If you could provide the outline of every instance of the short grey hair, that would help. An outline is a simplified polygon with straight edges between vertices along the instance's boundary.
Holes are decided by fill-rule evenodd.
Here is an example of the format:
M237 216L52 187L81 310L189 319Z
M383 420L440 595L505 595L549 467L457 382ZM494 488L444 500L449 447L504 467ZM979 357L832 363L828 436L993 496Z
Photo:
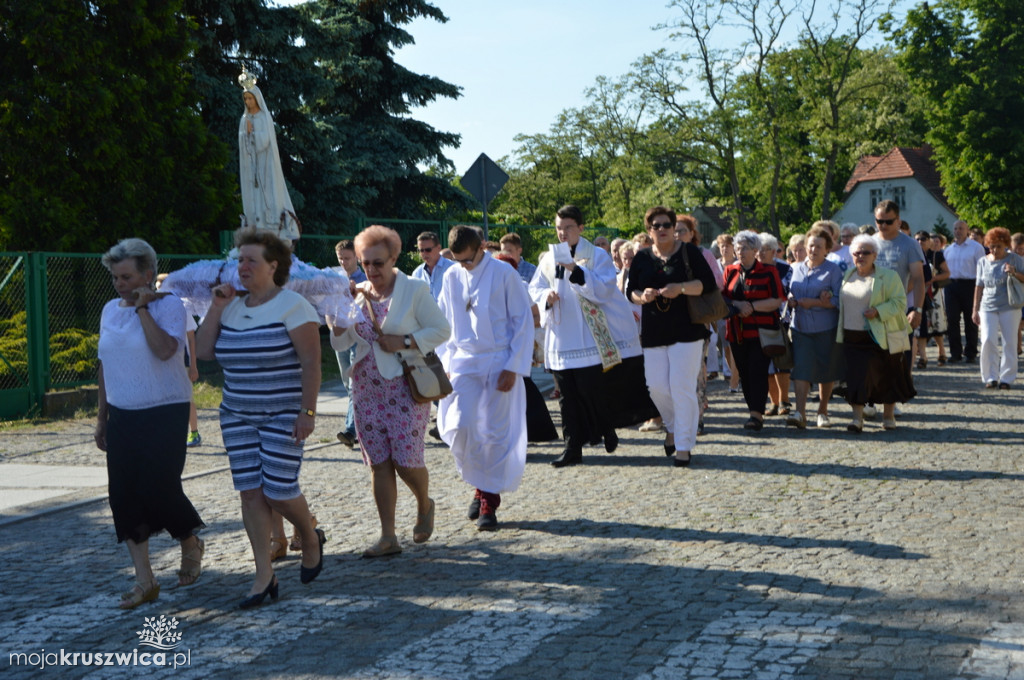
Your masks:
M739 246L755 251L759 251L761 247L761 241L759 236L756 232L745 230L736 234L733 238L734 247Z
M852 222L848 222L841 225L840 233L843 235L849 234L853 235L857 234L858 230L858 225Z
M151 245L139 238L128 238L120 241L102 256L101 262L107 270L111 272L112 266L130 258L134 259L139 274L150 270L155 276L157 272L157 254Z
M860 234L855 236L850 246L850 253L857 251L859 248L864 247L870 250L877 255L879 251L879 247L877 242L873 236L866 234Z
M759 235L759 249L762 249L770 247L774 253L776 251L780 248L778 241L771 233L764 232Z

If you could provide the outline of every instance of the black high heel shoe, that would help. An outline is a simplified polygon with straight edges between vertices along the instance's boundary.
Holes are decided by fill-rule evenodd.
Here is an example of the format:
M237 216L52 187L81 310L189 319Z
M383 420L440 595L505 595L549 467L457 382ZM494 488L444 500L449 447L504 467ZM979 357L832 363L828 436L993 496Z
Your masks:
M269 594L272 602L276 602L279 594L278 582L275 575L267 586L262 592L251 595L240 602L238 606L241 609L249 609L261 605L265 599Z
M318 542L320 557L316 567L309 568L300 565L300 580L302 584L307 584L315 580L322 570L323 564L323 547L327 540L324 531L319 528L315 530L318 537Z

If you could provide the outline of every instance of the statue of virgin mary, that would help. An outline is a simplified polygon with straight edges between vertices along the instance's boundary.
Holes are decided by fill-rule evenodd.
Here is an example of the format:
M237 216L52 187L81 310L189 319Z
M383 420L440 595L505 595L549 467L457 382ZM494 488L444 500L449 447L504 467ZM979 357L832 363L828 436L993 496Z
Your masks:
M277 143L273 119L254 76L243 70L238 80L243 89L244 110L239 125L240 182L243 208L242 227L272 230L282 239L291 241L300 239L299 225L284 179Z

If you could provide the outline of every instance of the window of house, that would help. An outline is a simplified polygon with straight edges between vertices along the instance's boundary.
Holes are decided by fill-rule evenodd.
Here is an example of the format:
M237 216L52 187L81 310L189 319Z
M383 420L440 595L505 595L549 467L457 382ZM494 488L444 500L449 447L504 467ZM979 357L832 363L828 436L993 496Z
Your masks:
M906 190L904 186L895 186L897 187L870 189L870 210L873 212L875 208L882 200L891 199L898 205L901 211L906 209Z
M870 189L870 200L869 211L873 213L874 209L883 199L883 189Z
M897 204L901 210L905 210L907 206L906 205L906 194L905 187L901 186L893 187L893 199Z

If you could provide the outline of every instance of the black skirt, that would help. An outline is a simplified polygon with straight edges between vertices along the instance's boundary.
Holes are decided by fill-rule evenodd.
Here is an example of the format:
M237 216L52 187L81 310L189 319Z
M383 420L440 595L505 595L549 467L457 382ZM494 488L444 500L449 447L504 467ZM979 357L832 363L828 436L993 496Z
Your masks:
M571 448L575 449L587 444L598 445L605 435L617 428L629 427L646 421L659 415L647 389L643 355L628 358L606 372L598 365L552 372L556 385L561 393L559 401L563 427L563 438L568 441Z
M109 405L106 437L109 497L118 543L128 539L140 543L165 529L176 539L185 539L205 525L183 491L181 477L185 462L189 407L188 402L129 411Z
M530 377L523 376L526 392L526 414L528 438L528 442L545 442L559 439L557 430L554 425L542 394Z
M846 378L847 386L846 399L851 405L899 403L905 403L917 395L905 365L905 353L892 354L875 343L869 332L844 329L843 349L846 360Z

